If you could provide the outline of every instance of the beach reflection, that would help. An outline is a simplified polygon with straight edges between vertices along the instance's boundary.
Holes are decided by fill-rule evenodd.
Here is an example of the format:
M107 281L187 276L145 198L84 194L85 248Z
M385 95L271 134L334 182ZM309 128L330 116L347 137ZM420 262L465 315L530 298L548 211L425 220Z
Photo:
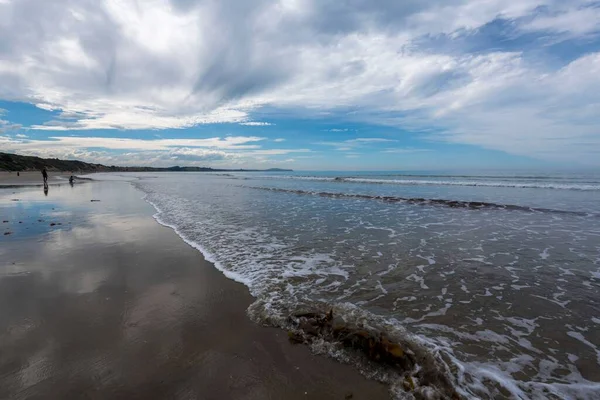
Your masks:
M164 275L165 267L175 254L172 246L181 244L176 236L165 241L164 230L150 216L154 210L140 199L140 194L128 184L99 184L78 188L56 187L47 201L36 196L37 191L26 189L1 194L0 203L1 214L14 233L3 237L0 246L0 349L3 355L0 364L1 369L20 367L12 373L0 376L0 398L10 398L9 394L44 386L50 377L64 377L65 389L74 383L66 378L76 375L78 383L114 374L122 350L134 351L152 340L158 328L169 327L176 333L172 339L162 344L163 348L153 350L153 357L163 359L175 348L180 347L177 333L186 319L182 300L176 294L177 280ZM160 248L166 262L157 264L157 253L149 250Z

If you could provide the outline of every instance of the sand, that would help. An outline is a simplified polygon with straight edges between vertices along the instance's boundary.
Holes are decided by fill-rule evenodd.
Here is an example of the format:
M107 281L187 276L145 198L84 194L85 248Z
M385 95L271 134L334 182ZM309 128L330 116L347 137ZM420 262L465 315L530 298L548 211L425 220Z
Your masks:
M377 399L390 398L384 385L365 379L352 367L312 353L306 346L290 344L285 331L256 325L248 319L245 310L253 300L245 286L227 279L197 251L186 244L169 228L160 225L152 218L153 208L141 199L142 194L125 182L92 182L71 186L67 184L51 185L47 197L39 187L0 189L0 398L21 399L107 398L114 399Z
M20 186L43 185L43 179L40 171L28 171L20 172L18 176L16 172L0 171L0 188L3 186ZM48 184L63 183L68 181L70 175L75 175L68 172L60 172L48 171Z

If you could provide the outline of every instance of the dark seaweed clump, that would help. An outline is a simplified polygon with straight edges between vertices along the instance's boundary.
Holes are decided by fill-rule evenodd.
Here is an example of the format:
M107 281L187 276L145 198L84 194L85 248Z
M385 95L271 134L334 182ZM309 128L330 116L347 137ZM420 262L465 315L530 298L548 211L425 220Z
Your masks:
M303 312L294 314L288 317L288 324L291 328L288 332L289 339L294 343L310 344L317 340L323 340L335 343L346 350L357 353L367 361L382 364L394 370L402 379L402 388L416 399L462 399L455 389L453 384L435 359L427 350L408 341L395 341L382 332L376 332L359 324L355 326L346 322L341 316L334 316L333 309L328 312Z

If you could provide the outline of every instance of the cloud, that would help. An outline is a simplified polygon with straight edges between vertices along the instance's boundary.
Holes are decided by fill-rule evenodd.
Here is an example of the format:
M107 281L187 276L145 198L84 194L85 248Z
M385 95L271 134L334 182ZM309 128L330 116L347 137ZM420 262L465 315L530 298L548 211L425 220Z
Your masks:
M270 149L258 150L254 150L247 152L247 154L252 155L283 155L293 153L307 153L312 152L312 150L299 148L300 149Z
M374 144L398 142L394 139L380 138L356 138L354 139L350 139L343 141L324 141L313 143L317 145L331 146L335 147L337 151L349 151L354 150L358 147L368 146Z
M270 126L274 125L274 124L266 122L262 122L250 121L248 122L241 122L240 125L251 126Z
M276 138L272 141L277 142L283 142L287 139L283 138Z
M200 124L229 122L261 127L269 123L252 120L255 113L268 117L268 110L285 110L291 115L327 115L353 122L388 125L419 134L435 132L429 139L463 143L552 160L598 163L598 131L600 99L597 47L581 45L598 39L600 17L597 2L586 0L524 0L510 3L504 0L350 1L320 0L295 1L237 0L154 0L141 3L134 0L3 0L0 5L0 99L31 103L55 113L51 120L28 127L35 130L58 131L102 129L151 129L188 128ZM488 46L472 51L464 48L423 46L424 39L443 38L451 43L459 40L468 41L500 21L510 27L510 37L487 37ZM536 56L545 44L567 40L577 42L569 56L552 64ZM508 51L501 47L509 39L515 45Z
M414 148L408 147L406 148L392 148L383 150L382 153L404 154L417 153L428 152L432 152L433 150L432 149L420 148Z
M358 138L354 139L345 141L345 143L382 143L394 142L398 141L393 139L379 138Z
M58 147L95 148L99 148L115 150L138 150L142 151L165 150L184 147L191 148L195 147L236 150L256 149L261 147L258 145L248 143L264 142L265 138L257 137L251 137L231 136L222 138L218 137L202 139L139 139L94 137L60 136L48 138L51 140L32 140L20 142L18 146L19 150L25 150L30 148L43 147L47 148Z
M77 159L111 165L143 165L170 166L176 164L197 164L198 162L216 164L222 163L226 166L236 164L249 165L260 163L277 162L276 156L300 153L311 153L310 149L301 148L295 149L263 149L258 144L266 138L256 137L229 136L222 138L218 137L202 139L136 139L93 137L63 136L52 137L47 140L33 140L25 138L14 138L7 136L0 136L0 144L3 151L9 151L27 155L33 155L43 157L56 157L64 159Z
M23 126L20 124L14 124L6 120L0 119L0 133L9 133L20 130ZM1 116L4 110L0 109L0 114ZM18 136L20 135L15 135Z
M565 1L565 4L557 10L548 10L535 16L530 22L523 24L521 29L532 32L541 31L562 34L566 37L574 37L600 33L600 10L597 6L583 7Z

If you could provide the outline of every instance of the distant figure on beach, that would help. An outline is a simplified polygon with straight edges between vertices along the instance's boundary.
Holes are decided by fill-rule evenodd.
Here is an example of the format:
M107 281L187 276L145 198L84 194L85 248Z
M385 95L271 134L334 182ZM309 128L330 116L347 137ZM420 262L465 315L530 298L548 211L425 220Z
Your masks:
M17 172L17 176L20 176L20 172Z
M48 178L48 174L46 168L43 168L42 173L44 183L47 183Z
M74 183L74 179L75 179L73 175L71 175L69 179L69 182L72 187Z

